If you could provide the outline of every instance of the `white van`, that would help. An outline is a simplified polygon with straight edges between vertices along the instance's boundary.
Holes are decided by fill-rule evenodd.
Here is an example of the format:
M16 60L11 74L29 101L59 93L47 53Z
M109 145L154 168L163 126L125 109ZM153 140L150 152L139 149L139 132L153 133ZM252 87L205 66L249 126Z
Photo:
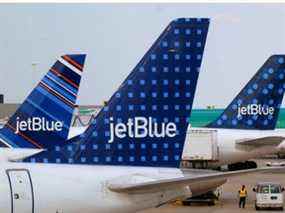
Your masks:
M258 210L262 209L263 208L271 208L278 209L283 211L283 194L284 188L278 183L266 182L262 182L264 183L258 183L254 189L252 190L257 193L256 194L255 209Z

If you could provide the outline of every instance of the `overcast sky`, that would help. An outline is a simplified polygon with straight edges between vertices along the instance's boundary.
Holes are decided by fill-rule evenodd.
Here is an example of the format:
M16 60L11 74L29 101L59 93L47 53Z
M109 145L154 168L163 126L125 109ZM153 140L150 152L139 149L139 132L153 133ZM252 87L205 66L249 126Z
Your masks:
M88 54L85 72L83 77L78 100L78 104L99 104L108 99L171 20L180 17L207 17L211 18L210 28L194 103L194 107L204 107L210 104L219 107L225 107L271 54L285 54L285 4L184 4L31 4L0 4L0 45L1 65L0 93L4 93L6 102L22 102L27 95L54 62L57 56L67 53L78 53L83 52Z

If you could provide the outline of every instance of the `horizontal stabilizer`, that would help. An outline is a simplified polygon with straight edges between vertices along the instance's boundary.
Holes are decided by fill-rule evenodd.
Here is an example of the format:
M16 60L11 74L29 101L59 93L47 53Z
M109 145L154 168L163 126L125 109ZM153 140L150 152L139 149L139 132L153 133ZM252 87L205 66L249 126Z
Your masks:
M0 152L0 162L14 161L18 161L22 160L27 157L32 156L39 153L43 151L42 149L38 149L24 148L11 148L1 147Z
M236 144L241 145L252 146L258 148L258 147L267 146L277 146L282 143L285 139L285 137L277 136L268 136L270 137L265 137L253 139L244 139L238 140L237 139Z

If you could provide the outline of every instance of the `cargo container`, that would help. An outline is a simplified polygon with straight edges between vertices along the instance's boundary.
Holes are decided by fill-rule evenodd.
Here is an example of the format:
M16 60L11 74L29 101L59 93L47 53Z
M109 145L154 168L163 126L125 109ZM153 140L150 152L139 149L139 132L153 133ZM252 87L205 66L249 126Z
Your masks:
M217 130L200 130L192 129L189 127L187 131L187 135L186 135L184 148L182 156L182 166L186 167L195 168L208 168L211 164L211 163L215 162L219 160L219 151L217 139Z

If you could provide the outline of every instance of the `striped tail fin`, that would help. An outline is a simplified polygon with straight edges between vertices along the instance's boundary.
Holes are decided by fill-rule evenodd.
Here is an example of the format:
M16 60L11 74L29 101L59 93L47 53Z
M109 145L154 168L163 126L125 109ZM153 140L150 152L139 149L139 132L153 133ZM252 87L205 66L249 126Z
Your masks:
M75 55L64 55L59 58L42 79L36 87L25 100L21 106L17 110L0 132L0 147L20 148L47 149L60 145L64 145L68 136L70 126L74 110L76 106L76 101L84 65L86 54L77 54Z

